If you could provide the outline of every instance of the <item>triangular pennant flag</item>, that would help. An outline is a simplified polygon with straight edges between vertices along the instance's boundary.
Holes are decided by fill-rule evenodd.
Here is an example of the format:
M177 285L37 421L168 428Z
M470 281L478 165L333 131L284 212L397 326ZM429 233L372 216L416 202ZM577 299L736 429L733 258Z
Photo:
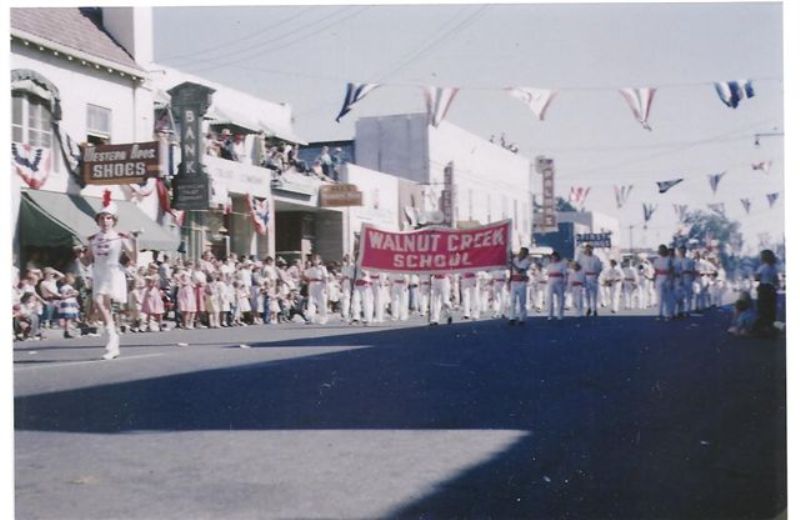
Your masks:
M759 170L764 171L764 173L769 173L770 168L771 168L772 163L771 159L766 161L761 161L757 163L753 163L752 166L752 170L756 171Z
M340 122L340 119L350 111L352 106L353 105L364 98L369 92L380 86L379 84L365 83L355 84L357 83L348 83L344 102L339 114L336 118L336 123Z
M725 172L720 172L722 173L715 174L711 174L709 175L709 179L712 190L715 195L720 181L722 177L727 173Z
M685 220L685 216L688 208L688 205L684 204L673 204L673 207L678 218L679 222L683 222Z
M779 196L779 191L775 193L767 194L767 199L770 207L771 209Z
M734 109L737 108L740 101L745 98L751 98L755 95L751 80L737 80L739 81L715 82L715 89L721 101L727 106Z
M740 199L743 206L747 214L749 214L751 205L751 203L749 199Z
M649 114L652 102L656 89L648 86L643 88L624 88L619 91L624 97L635 116L645 129L652 130L648 122Z
M425 87L424 91L428 116L430 125L437 127L444 118L451 104L459 89L455 87L446 88L432 87Z
M724 218L725 216L725 210L724 203L715 203L713 204L708 204L708 208L712 211L719 216Z
M676 179L667 181L657 181L658 188L660 195L666 192L673 187L684 180L683 178Z
M571 187L570 190L569 201L575 204L580 207L584 207L583 206L589 193L590 187L585 188L581 187Z
M557 92L553 90L543 89L528 87L512 87L507 89L510 95L520 100L528 106L536 115L540 122L544 120L546 111L555 96Z
M614 185L615 192L615 196L616 200L617 208L620 209L624 206L631 191L634 185L622 186L618 186Z
M643 203L645 226L649 221L654 213L657 207L656 205L652 204L647 204Z

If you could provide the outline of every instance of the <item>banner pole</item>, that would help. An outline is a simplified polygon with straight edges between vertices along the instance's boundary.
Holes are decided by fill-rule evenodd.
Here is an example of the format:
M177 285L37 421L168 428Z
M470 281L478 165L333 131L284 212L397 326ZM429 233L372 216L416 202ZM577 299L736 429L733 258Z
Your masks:
M427 317L429 325L431 323L432 309L433 302L432 298L433 288L432 282L433 278L433 274L429 274L429 289L428 301L429 305L428 306L428 315Z

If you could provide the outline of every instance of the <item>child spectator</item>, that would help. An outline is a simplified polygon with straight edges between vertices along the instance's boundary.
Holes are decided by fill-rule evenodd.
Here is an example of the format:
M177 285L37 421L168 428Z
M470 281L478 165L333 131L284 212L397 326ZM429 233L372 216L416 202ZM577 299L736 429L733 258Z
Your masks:
M142 310L145 288L145 283L142 277L136 276L133 281L133 287L129 292L127 306L129 327L132 332L139 332L142 328L141 324Z
M150 320L151 316L156 321L157 330L162 330L162 317L165 311L165 307L158 275L151 275L146 277L146 287L144 291L142 302L142 312L144 316L144 324L140 326L140 330L146 331L150 330Z
M775 265L777 260L772 250L766 249L761 252L761 264L756 271L755 278L758 282L757 293L757 317L755 328L755 333L765 336L773 336L775 332L774 323L777 317L777 288L779 285L779 278L777 269Z
M75 277L71 274L66 274L64 278L64 282L59 290L61 298L59 305L59 316L63 323L64 334L64 338L73 338L70 332L71 326L78 320L79 316L78 291L74 288L75 282Z
M29 292L25 292L20 299L20 303L15 307L14 324L15 337L20 340L39 340L44 339L39 328L39 316L37 310L36 294Z
M734 316L732 325L728 330L729 333L736 335L747 335L753 332L757 317L756 311L750 294L743 290L734 305Z

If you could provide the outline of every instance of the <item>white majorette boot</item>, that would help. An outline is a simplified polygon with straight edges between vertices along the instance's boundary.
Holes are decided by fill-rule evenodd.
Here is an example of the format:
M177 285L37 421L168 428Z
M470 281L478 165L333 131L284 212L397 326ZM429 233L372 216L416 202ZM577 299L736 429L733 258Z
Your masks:
M119 342L119 337L115 330L113 333L109 333L109 338L108 342L106 346L106 352L101 359L105 360L110 360L114 359L120 355Z

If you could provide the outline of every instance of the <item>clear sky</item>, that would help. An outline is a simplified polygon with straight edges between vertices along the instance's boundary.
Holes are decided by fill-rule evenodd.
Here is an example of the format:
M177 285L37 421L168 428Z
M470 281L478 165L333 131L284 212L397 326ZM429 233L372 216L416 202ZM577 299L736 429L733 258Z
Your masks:
M567 197L571 186L591 187L585 208L619 217L624 245L629 243L628 225L633 225L633 245L653 245L669 239L678 222L672 204L688 204L690 209L706 209L709 203L724 202L728 217L741 222L747 243L757 248L757 233L768 232L779 241L784 233L783 137L766 137L755 147L754 133L783 132L782 7L780 3L694 4L407 5L178 7L154 8L156 61L263 97L293 105L297 133L309 141L352 138L357 117L425 111L420 85L461 86L446 119L478 135L504 134L528 157L544 154L556 159L556 194ZM558 94L541 123L527 107L503 90L511 85L558 89ZM653 130L647 132L635 119L617 88L657 86L649 120ZM718 98L712 82L753 78L756 97L744 100L736 110L726 107ZM382 83L337 124L334 119L340 109L347 81ZM616 210L614 185L634 185L625 208ZM682 178L686 180L665 194L657 194L656 181ZM657 204L657 210L645 231L642 203ZM716 194L711 191L708 175L726 171ZM751 163L772 160L770 173L752 171ZM770 210L765 195L780 191L778 202ZM753 207L748 217L739 199L750 198Z

